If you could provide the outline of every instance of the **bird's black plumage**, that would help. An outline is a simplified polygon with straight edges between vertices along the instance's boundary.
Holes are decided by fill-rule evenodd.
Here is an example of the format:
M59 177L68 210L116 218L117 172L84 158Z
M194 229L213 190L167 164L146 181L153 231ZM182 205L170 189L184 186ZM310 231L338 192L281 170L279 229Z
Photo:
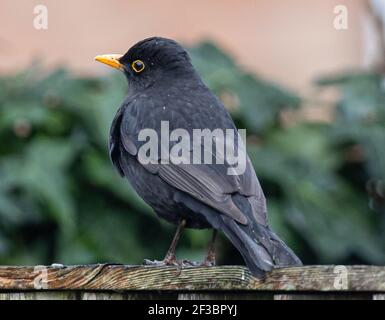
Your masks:
M223 231L228 238L241 253L247 265L257 277L276 266L299 265L300 261L290 249L268 228L266 203L264 195L254 170L248 158L245 172L240 175L230 175L226 173L229 166L225 164L160 164L160 158L155 159L158 163L143 164L138 161L138 150L144 142L138 141L138 134L142 129L151 128L160 133L161 121L168 121L170 131L181 128L192 134L193 129L236 129L231 117L217 97L208 89L194 69L185 50L173 40L155 37L143 40L132 47L119 61L123 66L128 82L128 95L117 113L111 126L109 147L111 160L120 174L128 179L136 191L155 211L159 216L176 225L183 218L189 228L213 228ZM138 59L144 63L145 69L140 73L133 72L131 64Z

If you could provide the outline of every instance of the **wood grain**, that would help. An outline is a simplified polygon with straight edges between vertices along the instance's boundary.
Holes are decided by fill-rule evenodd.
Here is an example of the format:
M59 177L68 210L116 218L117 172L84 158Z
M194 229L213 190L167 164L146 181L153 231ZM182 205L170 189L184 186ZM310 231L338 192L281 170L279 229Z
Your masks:
M38 291L47 290L54 291L58 294L70 295L74 290L84 290L79 299L98 298L91 293L97 291L104 291L105 298L118 299L122 298L112 293L139 290L158 291L177 290L182 292L178 296L184 300L183 292L200 291L247 291L251 290L264 291L272 291L276 293L276 298L284 298L284 295L280 296L279 291L284 294L302 292L369 292L380 297L385 291L385 267L375 266L344 266L322 265L275 269L260 280L252 276L246 267L238 266L190 267L179 270L175 267L136 266L99 264L97 265L71 266L44 266L32 267L0 266L0 294L6 292L14 292L16 298L26 291Z

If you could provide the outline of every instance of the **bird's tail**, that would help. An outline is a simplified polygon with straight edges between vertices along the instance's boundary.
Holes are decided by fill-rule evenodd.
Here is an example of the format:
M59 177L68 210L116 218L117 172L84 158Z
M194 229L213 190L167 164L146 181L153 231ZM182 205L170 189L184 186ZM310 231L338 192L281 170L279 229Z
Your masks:
M247 225L241 225L232 219L224 215L221 216L223 223L220 223L220 228L238 250L241 254L251 272L257 277L262 277L266 271L272 270L275 266L279 267L290 266L297 266L302 265L301 261L287 245L274 233L270 230L268 226L264 226L260 224L251 222Z
M189 208L192 208L205 216L213 228L221 230L238 250L244 258L246 264L254 276L259 277L263 277L264 273L271 270L275 267L294 266L298 266L303 265L301 261L287 245L274 233L268 227L257 222L247 201L242 197L237 195L233 198L247 218L248 224L244 225L240 224L230 217L224 214L217 214L219 213L201 203L195 201L191 198L181 193L179 193L175 199Z

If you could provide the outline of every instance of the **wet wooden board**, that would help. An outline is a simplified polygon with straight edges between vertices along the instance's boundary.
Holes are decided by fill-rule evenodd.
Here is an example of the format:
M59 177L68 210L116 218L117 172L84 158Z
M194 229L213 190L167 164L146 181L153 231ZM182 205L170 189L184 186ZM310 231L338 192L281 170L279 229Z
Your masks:
M19 266L0 266L0 299L148 299L226 299L230 298L251 299L271 299L332 298L361 298L380 299L384 297L385 291L385 267L375 266L344 266L322 265L275 269L261 279L254 278L246 267L238 266L194 267L180 269L173 267L136 266L100 264L96 265L66 266L35 266L27 267Z

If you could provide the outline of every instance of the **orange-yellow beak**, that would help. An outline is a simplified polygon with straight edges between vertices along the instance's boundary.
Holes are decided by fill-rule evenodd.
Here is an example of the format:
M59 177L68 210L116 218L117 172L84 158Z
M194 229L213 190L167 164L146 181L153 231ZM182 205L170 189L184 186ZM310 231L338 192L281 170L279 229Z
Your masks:
M99 55L94 58L97 61L108 65L114 68L121 70L123 70L123 65L119 62L119 58L123 57L122 56L121 54L107 54L103 55Z

